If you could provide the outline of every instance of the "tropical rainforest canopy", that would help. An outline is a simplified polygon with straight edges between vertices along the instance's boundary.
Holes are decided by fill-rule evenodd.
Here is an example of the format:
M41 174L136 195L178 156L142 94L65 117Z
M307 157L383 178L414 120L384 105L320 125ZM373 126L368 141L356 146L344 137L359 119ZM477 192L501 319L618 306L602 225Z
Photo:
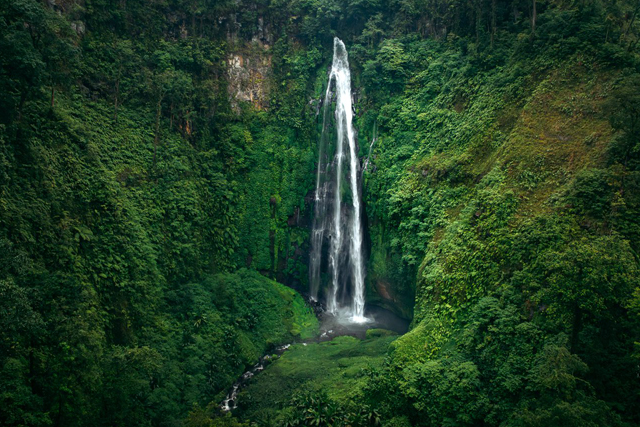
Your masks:
M631 427L640 425L640 4L631 0L1 0L0 5L0 426L70 427L375 426ZM309 262L319 151L335 36L341 38L348 50L362 207L364 285L367 307L381 307L411 323L406 335L371 328L363 339L343 336L319 343L318 319L304 297L310 294ZM223 414L219 405L237 378L277 346L297 342L240 390L236 410Z

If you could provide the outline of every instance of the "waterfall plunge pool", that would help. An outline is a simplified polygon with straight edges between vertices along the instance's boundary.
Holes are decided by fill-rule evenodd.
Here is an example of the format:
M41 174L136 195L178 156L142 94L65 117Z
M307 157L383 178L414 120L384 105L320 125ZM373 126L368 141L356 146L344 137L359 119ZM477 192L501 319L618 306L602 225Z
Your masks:
M318 315L320 322L320 332L318 338L314 341L327 341L339 336L352 336L360 339L364 339L366 335L366 331L370 329L384 329L389 330L401 335L407 332L409 327L409 321L400 317L394 313L381 307L373 306L367 306L365 310L365 317L366 321L362 322L354 321L352 313L350 310L339 311L335 314L328 312L323 312Z

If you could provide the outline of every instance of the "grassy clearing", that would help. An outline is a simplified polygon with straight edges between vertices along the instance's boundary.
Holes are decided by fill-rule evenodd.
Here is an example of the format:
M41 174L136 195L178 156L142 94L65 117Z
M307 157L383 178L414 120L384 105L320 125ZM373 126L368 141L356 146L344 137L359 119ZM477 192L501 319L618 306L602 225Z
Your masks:
M295 394L302 391L325 391L329 397L337 401L343 401L357 396L367 378L366 373L368 369L382 366L390 344L398 337L394 335L387 335L376 329L376 333L368 334L368 339L362 340L347 336L338 337L329 342L302 344L294 345L263 372L256 376L247 388L239 396L239 410L242 416L251 419L271 418L280 416L280 409L287 405Z

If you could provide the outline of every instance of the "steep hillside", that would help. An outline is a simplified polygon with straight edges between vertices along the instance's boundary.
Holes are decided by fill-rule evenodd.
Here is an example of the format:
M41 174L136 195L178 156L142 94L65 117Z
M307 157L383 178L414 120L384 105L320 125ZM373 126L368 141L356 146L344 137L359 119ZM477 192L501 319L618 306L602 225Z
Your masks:
M440 43L411 39L382 42L398 73L403 77L404 89L381 103L375 119L378 131L373 153L375 168L367 174L368 206L376 242L388 242L375 248L372 260L372 282L387 283L402 270L416 274L416 302L413 329L394 343L389 366L372 382L371 402L388 402L387 415L405 414L410 425L592 425L617 425L621 418L632 425L638 422L638 387L632 372L637 361L638 231L639 185L637 116L638 98L635 59L597 37L597 15L588 19L572 11L550 11L539 20L538 41L523 37L509 46L474 54L467 42Z
M176 16L189 8L130 1L115 5L98 2L41 2L29 0L3 2L0 8L0 111L0 425L177 425L193 407L219 401L238 376L272 346L313 335L316 319L297 293L264 277L300 282L302 253L293 246L305 240L292 217L311 185L306 172L312 169L314 116L290 106L305 106L306 76L287 80L284 76L313 66L314 56L284 42L272 48L272 78L291 83L270 91L271 116L242 103L240 111L234 110L234 91L229 85L227 56L244 48L248 35L226 38L225 28L183 28Z

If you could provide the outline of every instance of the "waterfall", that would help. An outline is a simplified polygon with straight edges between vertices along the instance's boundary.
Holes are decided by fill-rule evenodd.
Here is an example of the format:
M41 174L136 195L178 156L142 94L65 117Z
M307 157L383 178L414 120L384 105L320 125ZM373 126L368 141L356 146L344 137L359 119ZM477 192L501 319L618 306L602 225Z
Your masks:
M333 60L324 102L322 134L319 145L319 156L316 183L314 221L311 239L310 272L310 285L311 297L317 300L321 284L321 274L324 249L328 238L328 268L331 280L326 300L328 310L334 314L345 311L353 322L363 322L367 320L364 316L364 293L363 236L361 220L361 197L358 179L360 166L355 131L352 124L353 114L351 92L351 83L347 52L344 43L336 37L334 41ZM331 145L329 112L333 98L332 87L335 87L335 144ZM350 195L350 203L343 202L343 193ZM343 189L344 169L346 169L347 181ZM352 301L344 301L347 294ZM346 288L349 282L351 286L350 292ZM330 148L335 149L331 157Z
M362 172L366 171L368 166L369 166L372 152L373 148L374 145L377 140L377 123L378 122L374 123L373 133L373 137L371 143L370 143L368 152L367 157L364 162L363 169L362 167Z

